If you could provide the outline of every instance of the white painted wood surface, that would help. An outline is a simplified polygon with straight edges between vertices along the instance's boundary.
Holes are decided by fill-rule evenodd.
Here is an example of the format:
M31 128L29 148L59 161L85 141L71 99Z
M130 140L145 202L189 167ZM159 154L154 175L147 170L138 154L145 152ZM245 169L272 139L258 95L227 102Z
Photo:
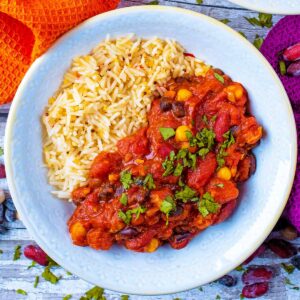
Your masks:
M37 288L33 287L35 276L42 274L42 267L37 267L27 270L30 261L22 256L20 260L14 261L12 259L15 245L20 245L23 247L33 242L20 220L13 223L7 224L8 231L5 235L0 235L0 248L4 252L0 256L0 299L12 300L19 299L47 299L55 300L62 299L65 295L70 294L74 296L70 299L79 299L92 285L80 279L73 275L69 276L62 268L57 268L54 273L64 276L57 285L53 285L41 279ZM217 19L229 19L230 23L228 25L238 31L244 32L248 39L252 42L256 35L265 36L267 32L266 28L253 27L243 18L257 16L256 12L248 11L225 0L204 0L202 5L197 4L195 0L159 0L160 4L165 5L170 5L190 9L208 15ZM153 297L129 296L133 300L144 300L148 299L157 300L168 300L179 298L183 300L214 299L219 295L221 299L225 299L229 300L240 299L240 295L242 288L240 277L241 273L234 271L232 273L238 276L238 286L231 288L226 288L217 283L213 283L203 286L202 292L198 288L174 295L157 296ZM258 299L271 300L293 300L300 299L300 291L295 290L290 286L285 284L284 279L287 274L279 265L286 260L276 258L270 251L266 251L263 256L254 260L252 264L260 264L272 266L277 270L277 275L272 281L270 290L266 296ZM0 107L0 146L3 146L3 139L6 120L9 106ZM119 6L122 7L145 4L151 2L148 0L123 0ZM295 271L289 278L291 282L300 285L300 271ZM104 291L108 300L120 299L120 294L110 291ZM0 188L4 189L8 193L6 180L0 180ZM17 294L15 290L19 288L24 290L29 294L26 296ZM273 22L276 23L282 16L273 16ZM300 244L300 238L294 242L299 248Z

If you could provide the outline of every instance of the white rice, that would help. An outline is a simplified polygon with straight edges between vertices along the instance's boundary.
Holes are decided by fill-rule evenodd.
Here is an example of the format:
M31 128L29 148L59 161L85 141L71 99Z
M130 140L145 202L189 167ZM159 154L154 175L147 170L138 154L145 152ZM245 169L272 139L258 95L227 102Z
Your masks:
M85 184L91 163L100 151L114 151L117 141L131 134L147 123L146 113L149 111L154 91L163 92L163 86L169 79L187 75L193 75L200 76L205 74L209 67L196 58L184 55L184 48L173 40L153 38L147 40L138 38L134 35L114 39L107 39L102 42L88 55L78 57L74 59L70 68L66 73L60 88L50 100L41 119L46 129L46 137L44 143L44 153L45 161L48 171L49 182L56 190L52 192L59 198L70 198L70 194L74 188Z

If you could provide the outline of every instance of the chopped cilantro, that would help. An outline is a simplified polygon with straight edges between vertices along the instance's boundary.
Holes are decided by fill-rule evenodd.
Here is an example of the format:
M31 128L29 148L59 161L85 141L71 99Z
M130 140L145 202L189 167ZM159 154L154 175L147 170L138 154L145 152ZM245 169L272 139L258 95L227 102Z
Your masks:
M125 207L127 205L128 199L127 195L124 193L123 192L120 198L120 203L124 205Z
M254 38L253 45L258 49L260 49L264 40L263 38L258 35L256 35L255 40Z
M159 1L157 0L153 1L151 1L148 3L146 4L149 5L159 5Z
M207 148L203 148L198 151L198 155L203 158L205 158L205 156L209 153L209 149Z
M3 250L1 248L0 250L0 254L3 254Z
M224 184L222 183L218 183L220 184L215 184L215 186L220 188L224 188Z
M36 262L34 261L30 262L32 263L26 268L29 269L30 269L36 266Z
M148 173L150 174L147 174L145 178L143 183L145 187L147 187L149 190L157 188L156 187L152 174Z
M67 271L66 270L66 274L70 276L73 275L71 272Z
M216 298L214 299L219 300L221 299L220 295L216 295Z
M199 291L203 292L203 289L201 285L198 289Z
M241 272L245 271L245 270L242 266L242 265L239 266L235 268L236 271Z
M271 28L273 24L272 19L272 15L270 14L263 13L259 13L258 18L250 18L244 17L251 25L256 26Z
M180 163L178 163L175 169L173 174L175 175L173 176L180 176L182 173L183 169L183 165Z
M121 295L121 300L129 300L129 295Z
M93 288L89 290L85 293L86 299L91 300L102 300L103 298L104 289L100 287L97 286L93 287Z
M139 206L133 209L127 210L125 214L123 211L119 210L118 214L119 218L123 220L126 225L130 224L132 217L133 214L137 215L136 216L135 220L137 220L139 218L140 214L145 212L146 210L146 208Z
M205 217L210 213L216 213L218 210L220 206L220 204L216 203L214 199L209 192L206 192L201 198L199 202L198 203L198 207L199 211L203 217Z
M244 32L240 31L237 32L245 38L247 38Z
M173 151L171 151L169 155L162 164L162 165L165 170L165 173L164 171L163 176L167 176L173 173L174 169L174 162L176 158L175 152Z
M180 177L178 183L179 186L182 187L185 185L182 180L182 177Z
M224 80L223 76L222 76L219 74L215 72L214 75L214 76L217 80L223 84L224 84Z
M214 115L211 119L212 122L215 122L217 117L217 115Z
M294 272L295 268L293 265L289 265L285 263L281 263L282 268L289 274L292 274Z
M125 170L126 171L122 171L120 175L120 180L123 186L126 190L130 188L130 186L133 182L132 176L130 172Z
M35 279L34 283L34 287L35 289L38 285L39 281L39 276L36 276Z
M69 294L65 296L64 297L62 300L68 300L72 298L72 296L73 295Z
M203 121L205 125L208 125L208 120L206 115L204 114L202 117L202 121Z
M52 266L59 266L59 264L54 261L51 257L47 256L48 260L48 265L51 269Z
M16 246L15 247L13 259L13 261L19 260L21 256L21 247L22 246L18 245Z
M0 147L0 155L1 157L4 153L4 151L2 147Z
M196 0L196 3L199 4L203 4L203 0Z
M175 135L175 130L172 128L168 128L163 127L159 128L159 130L164 140L168 140L170 138Z
M180 200L185 203L190 200L191 201L197 201L199 198L196 197L196 191L195 191L188 186L186 184L183 189L175 193L175 199Z
M286 75L287 71L286 65L285 61L281 60L279 62L279 69L280 73L282 76Z
M225 163L225 161L224 156L225 158L228 154L225 151L228 147L235 143L235 140L231 131L230 130L223 134L223 136L225 139L223 143L221 145L218 152L217 157L217 161L219 168L223 166Z
M17 289L16 292L17 293L23 295L27 295L27 292L21 289Z
M227 24L231 21L228 19L221 19L220 21L225 24Z
M52 273L49 266L47 266L44 270L42 274L41 275L45 280L51 282L49 283L56 284L61 278L61 276L57 277L54 273Z
M169 214L171 211L176 209L176 205L172 197L171 196L167 196L163 201L160 206L160 211L166 214L167 218L166 225L168 225L168 220Z

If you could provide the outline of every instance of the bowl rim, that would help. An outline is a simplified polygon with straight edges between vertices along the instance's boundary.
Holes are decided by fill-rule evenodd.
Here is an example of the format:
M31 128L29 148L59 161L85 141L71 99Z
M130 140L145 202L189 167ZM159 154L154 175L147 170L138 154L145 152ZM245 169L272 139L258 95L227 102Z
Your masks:
M282 9L275 6L276 7L272 6L271 8L263 6L258 6L250 1L248 0L227 0L239 6L253 11L257 11L265 13L274 14L291 15L300 14L300 5L298 9L292 9L288 8ZM283 1L285 0L280 0ZM279 0L275 0L277 1Z
M10 109L5 132L4 149L4 157L6 169L8 186L12 197L21 219L30 234L42 249L51 256L53 254L51 249L39 235L38 230L32 224L30 220L22 211L22 205L16 198L17 193L12 170L11 147L12 134L17 111L20 104L23 92L31 78L31 74L41 65L46 57L55 50L56 45L63 43L66 38L78 30L94 22L99 22L114 15L122 15L132 12L170 11L170 10L184 15L188 14L215 25L220 26L231 34L236 36L252 50L260 61L269 71L278 87L281 91L283 100L287 107L290 118L290 126L292 129L294 138L291 142L292 147L291 152L292 159L291 166L291 171L288 175L289 179L289 183L285 190L285 196L279 208L274 216L273 222L267 225L257 238L256 243L249 246L237 262L231 264L225 269L216 273L203 284L214 281L229 272L248 258L263 242L272 230L283 211L289 197L290 192L292 188L294 175L295 175L297 158L297 143L296 126L291 105L281 82L271 66L260 52L247 40L234 30L221 22L213 18L200 13L181 8L175 7L155 5L142 5L117 9L112 11L97 15L85 21L66 33L61 37L40 57L31 65L18 88ZM126 290L119 289L113 284L103 288L110 290L128 294L143 295L159 295L183 292L194 288L198 286L193 283L179 290L174 286L171 291L169 288L166 292L158 291L154 291L150 293L136 293L132 287ZM57 258L53 255L53 259L62 266L66 266L66 269L72 271L72 264ZM73 272L80 278L94 284L98 283L84 279L84 273Z

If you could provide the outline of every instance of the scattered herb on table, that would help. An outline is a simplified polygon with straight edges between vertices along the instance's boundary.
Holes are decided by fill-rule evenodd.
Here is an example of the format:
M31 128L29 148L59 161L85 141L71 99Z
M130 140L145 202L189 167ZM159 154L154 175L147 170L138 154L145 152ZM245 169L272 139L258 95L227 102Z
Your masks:
M3 254L3 250L0 249L0 254Z
M159 5L159 1L157 0L156 1L152 1L146 4L149 5Z
M37 263L34 261L30 262L32 263L26 268L29 269L30 269L36 266Z
M230 22L230 20L228 19L221 19L220 21L225 24L231 23Z
M36 276L35 279L34 284L34 288L36 288L38 286L39 282L39 276Z
M280 60L279 63L279 69L280 73L282 76L286 75L287 71L286 64L283 60Z
M239 272L244 272L245 270L242 265L239 266L234 269Z
M16 293L23 295L27 295L27 292L22 289L18 289L17 288Z
M237 32L245 38L247 38L244 32L240 31Z
M272 15L270 14L263 13L259 13L258 16L258 18L254 18L256 17L250 18L244 17L251 25L255 26L271 28L273 25L272 19Z
M51 282L49 283L56 284L61 278L61 276L57 277L54 273L52 273L49 266L47 266L44 270L42 274L41 275L45 280Z
M0 155L1 157L4 153L4 151L2 147L0 147Z
M67 271L66 270L66 274L70 276L73 275L71 272Z
M201 287L199 287L198 290L202 292L203 292L203 288Z
M121 295L121 300L129 300L129 295Z
M19 260L21 256L21 247L22 246L18 245L16 246L15 247L13 259L13 261Z
M203 4L203 0L196 0L196 3L199 4Z
M253 45L258 49L260 49L263 43L264 39L258 35L256 35L255 40L254 38Z
M289 265L285 263L281 263L282 268L289 274L292 274L294 272L295 268L293 265Z
M96 286L86 292L85 295L86 296L79 299L96 300L100 300L105 299L103 295L104 293L104 289L100 287Z
M73 295L69 294L65 296L64 296L62 300L68 300L72 298L72 296Z
M214 299L219 300L221 299L220 295L216 295L216 298Z

